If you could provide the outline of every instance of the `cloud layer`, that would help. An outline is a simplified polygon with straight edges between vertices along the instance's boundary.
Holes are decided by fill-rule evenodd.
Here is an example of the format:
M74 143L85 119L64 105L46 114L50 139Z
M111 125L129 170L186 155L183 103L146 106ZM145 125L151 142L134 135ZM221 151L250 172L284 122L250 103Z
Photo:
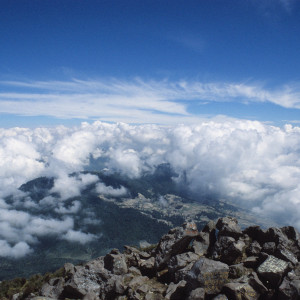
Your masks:
M191 109L196 104L204 104L208 102L259 103L272 103L285 108L300 109L300 84L294 83L271 89L257 83L231 82L202 82L181 80L172 82L167 80L158 81L137 79L130 81L123 81L114 79L108 80L79 80L75 79L71 81L32 81L28 82L10 81L1 81L0 84L6 92L0 92L0 112L25 116L48 116L60 118L67 118L100 119L104 121L135 123L175 124L179 122L191 124L208 117L202 114L194 114Z
M128 191L123 187L116 189L99 182L97 175L81 174L69 177L71 173L88 169L100 170L105 168L135 178L140 176L145 172L152 172L160 163L168 163L179 176L173 179L184 184L200 199L211 195L234 201L255 211L272 217L279 221L300 227L300 128L287 125L283 128L266 125L259 122L248 121L216 122L211 121L192 125L165 126L151 125L129 125L124 123L112 124L97 122L90 124L84 123L79 127L69 128L63 127L30 129L22 128L0 129L0 255L18 257L22 254L30 253L31 247L42 235L58 235L63 239L83 243L91 241L98 237L88 232L84 232L84 228L74 229L74 219L78 211L84 209L79 200L67 201L69 197L79 196L84 188L91 184L95 184L97 192L113 197L126 196ZM37 204L29 197L22 198L25 194L17 189L20 185L39 176L53 176L55 180L51 192L58 194L59 198L48 195ZM54 212L56 217L51 219L44 215L38 215L39 211L46 208ZM13 201L9 202L5 201L5 197L14 194Z

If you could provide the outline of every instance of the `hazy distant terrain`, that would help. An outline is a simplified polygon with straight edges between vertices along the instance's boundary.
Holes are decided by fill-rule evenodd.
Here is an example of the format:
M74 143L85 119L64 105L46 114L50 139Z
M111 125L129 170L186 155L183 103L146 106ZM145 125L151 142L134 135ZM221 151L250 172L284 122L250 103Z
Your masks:
M31 215L34 220L57 220L59 227L68 226L68 215L72 215L74 221L73 228L65 233L67 229L55 227L51 228L55 224L40 224L39 230L44 230L44 232L35 232L37 239L29 244L31 248L30 252L26 255L15 258L0 258L1 280L21 276L28 276L35 273L55 270L66 262L79 263L107 253L112 248L122 249L123 245L137 245L141 242L156 243L161 235L167 232L169 228L180 225L186 220L194 219L200 228L210 219L215 219L221 216L228 215L236 216L242 224L262 223L248 211L215 199L198 198L175 183L172 179L173 173L168 164L159 166L153 174L147 174L136 180L116 173L112 174L105 172L86 172L79 174L73 173L70 177L85 175L96 176L101 183L91 183L82 190L81 195L65 199L59 209L50 209L45 202L50 199L52 204L60 200L59 195L53 192L54 178L41 177L23 184L20 189L23 193L18 203L26 202L30 198L37 206L31 204L24 212ZM6 203L12 202L17 200L7 196ZM271 224L266 221L262 225L267 226Z

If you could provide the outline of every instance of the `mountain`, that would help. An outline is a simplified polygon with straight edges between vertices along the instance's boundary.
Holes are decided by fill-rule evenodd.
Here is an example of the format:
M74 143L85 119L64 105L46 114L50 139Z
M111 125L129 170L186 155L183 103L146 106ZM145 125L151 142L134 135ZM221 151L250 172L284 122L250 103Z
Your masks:
M96 183L87 184L81 191L80 195L63 200L63 210L71 209L75 200L80 204L80 209L72 214L74 222L74 229L79 230L97 237L90 241L83 243L62 239L59 235L51 234L38 236L38 241L31 245L33 251L24 257L16 259L4 257L0 257L1 280L17 277L28 277L37 273L43 273L56 270L62 265L67 262L75 264L86 262L108 252L114 248L122 248L124 244L135 246L142 244L150 244L157 243L160 237L171 228L181 225L186 220L193 220L200 230L209 221L228 215L236 217L243 228L255 223L267 227L275 224L267 220L260 220L248 211L238 207L223 200L207 198L197 198L175 182L172 178L176 176L167 164L158 166L154 174L147 174L135 180L117 173L101 172L83 172L79 174L98 176L98 180L105 186L117 190L123 187L127 190L122 196L97 193ZM52 201L59 201L60 194L53 190L55 183L55 178L40 177L24 184L19 188L23 193L23 198L17 200L19 204L31 199L32 203L26 207L22 206L22 210L34 217L39 218L56 219L64 217L60 211L42 205L42 200L51 197ZM13 204L15 200L9 196L5 202ZM74 173L70 177L80 176Z
M264 231L258 226L251 226L241 230L236 219L231 217L224 217L214 221L209 221L200 232L194 222L186 222L163 235L157 244L142 248L125 246L124 253L115 248L105 255L76 266L68 262L53 274L35 275L28 280L20 279L0 283L0 294L1 300L11 298L16 300L31 299L80 299L121 300L125 299L134 300L186 300L228 299L232 300L245 299L260 299L295 300L300 298L300 234L294 227L288 226L280 228L272 227Z

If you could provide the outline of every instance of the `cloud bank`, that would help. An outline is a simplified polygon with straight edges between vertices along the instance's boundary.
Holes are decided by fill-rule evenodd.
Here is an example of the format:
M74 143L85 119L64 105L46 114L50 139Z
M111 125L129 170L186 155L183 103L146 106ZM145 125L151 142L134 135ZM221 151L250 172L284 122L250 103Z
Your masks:
M74 79L70 81L1 81L0 84L5 92L0 92L0 113L6 113L25 116L49 116L59 118L99 119L110 122L145 123L169 124L187 123L191 124L212 116L208 116L193 113L194 104L203 104L211 102L253 103L271 103L285 108L300 109L300 87L298 83L287 84L283 86L274 88L268 88L262 84L245 82L205 82L181 80L177 81L163 80L159 81L137 79L130 81L124 81L115 79L107 80L82 80Z
M0 232L1 256L19 257L21 252L30 254L31 246L43 235L57 235L66 240L84 243L91 241L97 237L81 228L74 230L74 222L77 212L84 209L79 200L75 198L70 202L67 198L80 196L81 192L90 184L94 184L97 192L113 197L126 196L127 191L124 187L114 188L99 181L97 176L89 174L68 175L72 173L89 169L100 170L106 168L112 172L116 171L132 178L137 178L145 172L152 172L160 163L169 163L178 176L173 179L184 184L200 199L211 195L239 203L258 213L272 217L279 222L285 222L300 228L300 128L290 125L281 128L268 125L255 121L205 122L194 125L160 126L156 125L129 125L124 123L110 124L97 121L91 124L84 123L79 127L68 128L64 127L31 129L23 128L0 129ZM48 195L37 204L18 189L20 185L39 176L55 177L52 192L58 194L58 198ZM37 214L44 209L55 213L55 218ZM10 203L4 199L9 194L15 195Z

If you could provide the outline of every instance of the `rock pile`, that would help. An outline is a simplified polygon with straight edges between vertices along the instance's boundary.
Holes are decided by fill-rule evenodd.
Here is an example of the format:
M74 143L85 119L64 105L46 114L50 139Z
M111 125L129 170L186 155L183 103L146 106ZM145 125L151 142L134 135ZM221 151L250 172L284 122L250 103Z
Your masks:
M57 299L115 299L119 300L134 299L156 300L161 299L186 299L190 300L213 299L300 299L300 235L293 227L271 228L264 230L257 226L251 226L242 231L239 227L236 219L229 217L219 219L215 222L211 220L199 233L194 223L186 223L169 231L153 249L139 250L133 247L125 246L125 251L121 254L116 248L105 256L101 257L82 265L65 264L63 277L52 279L41 288L39 296Z

